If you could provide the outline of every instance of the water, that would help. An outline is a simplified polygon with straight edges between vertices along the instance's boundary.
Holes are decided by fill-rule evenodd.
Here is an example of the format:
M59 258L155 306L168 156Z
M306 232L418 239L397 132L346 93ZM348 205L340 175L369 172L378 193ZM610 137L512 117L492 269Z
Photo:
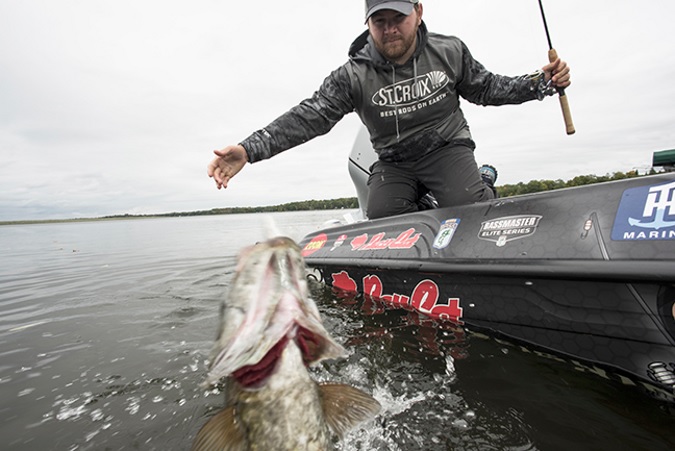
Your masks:
M216 332L218 304L226 292L238 249L264 237L262 215L215 216L12 226L0 226L0 434L3 450L48 450L189 449L193 437L205 419L223 406L223 394L198 388L205 372L205 361ZM412 312L388 309L358 297L344 299L317 282L311 288L329 331L350 350L349 358L324 364L312 373L316 379L349 383L374 394L384 407L380 416L351 433L337 448L345 450L584 450L669 450L675 448L675 410L634 391L550 356L452 325L434 323ZM284 233L298 239L339 214L335 211L269 214Z

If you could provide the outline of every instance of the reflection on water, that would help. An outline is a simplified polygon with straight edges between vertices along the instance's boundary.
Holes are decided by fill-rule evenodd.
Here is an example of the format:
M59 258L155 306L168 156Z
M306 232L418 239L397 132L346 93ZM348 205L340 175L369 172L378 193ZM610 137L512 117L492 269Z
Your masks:
M205 360L216 334L218 303L226 292L238 249L263 238L261 215L219 216L0 227L0 420L3 450L189 449L192 438L206 418L222 407L223 397L217 389L205 391L197 387L205 373ZM338 444L339 449L425 450L468 449L524 450L529 449L672 449L675 444L673 429L675 416L668 408L629 389L581 372L570 365L457 326L439 324L403 309L389 309L374 301L335 292L314 282L311 287L329 331L351 352L347 359L326 363L312 372L316 379L350 383L372 393L383 404L383 413ZM333 211L272 214L280 229L297 239L336 215Z

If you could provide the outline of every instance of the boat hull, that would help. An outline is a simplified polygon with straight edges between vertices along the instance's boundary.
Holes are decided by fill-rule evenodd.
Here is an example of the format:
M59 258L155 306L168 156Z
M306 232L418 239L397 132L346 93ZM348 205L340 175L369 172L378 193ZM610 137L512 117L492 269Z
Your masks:
M673 400L675 385L675 174L666 174L502 199L459 207L438 209L324 229L306 236L301 243L307 264L319 272L323 280L336 289L356 293L443 320L488 331L577 360L609 378L607 371L625 383L639 384L658 397Z

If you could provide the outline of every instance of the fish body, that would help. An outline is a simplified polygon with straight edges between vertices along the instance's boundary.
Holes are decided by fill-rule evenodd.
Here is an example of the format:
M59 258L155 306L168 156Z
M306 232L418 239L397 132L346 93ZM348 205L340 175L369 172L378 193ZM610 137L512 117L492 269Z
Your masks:
M218 335L211 354L209 371L203 385L210 386L226 378L226 407L207 422L198 433L192 450L329 450L334 435L341 436L358 423L374 416L379 410L380 404L369 395L351 386L331 383L318 384L311 379L307 367L326 359L343 357L347 353L324 328L318 309L309 295L304 264L299 247L290 238L278 237L245 249L241 254L227 300L221 307L221 321Z

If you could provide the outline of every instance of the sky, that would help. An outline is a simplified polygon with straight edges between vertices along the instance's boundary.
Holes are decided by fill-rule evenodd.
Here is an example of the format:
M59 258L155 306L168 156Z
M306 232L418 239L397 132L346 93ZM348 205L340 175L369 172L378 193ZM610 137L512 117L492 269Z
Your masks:
M329 133L266 161L247 166L222 191L205 175L212 151L240 141L313 93L326 76L346 61L349 44L365 29L363 0L288 2L265 0L0 0L0 221L80 218L125 214L152 214L240 206L260 206L312 199L327 199L356 196L347 169L347 158L361 125L355 113L347 116ZM557 97L516 106L484 107L461 103L476 143L476 160L499 168L498 185L545 179L566 179L588 174L602 175L638 169L642 174L650 168L653 152L675 148L675 40L671 32L675 9L673 0L543 0L553 45L572 70L572 86L566 91L577 133L567 136ZM477 60L493 72L506 75L522 75L546 65L548 45L536 0L425 0L423 17L430 31L461 37Z

